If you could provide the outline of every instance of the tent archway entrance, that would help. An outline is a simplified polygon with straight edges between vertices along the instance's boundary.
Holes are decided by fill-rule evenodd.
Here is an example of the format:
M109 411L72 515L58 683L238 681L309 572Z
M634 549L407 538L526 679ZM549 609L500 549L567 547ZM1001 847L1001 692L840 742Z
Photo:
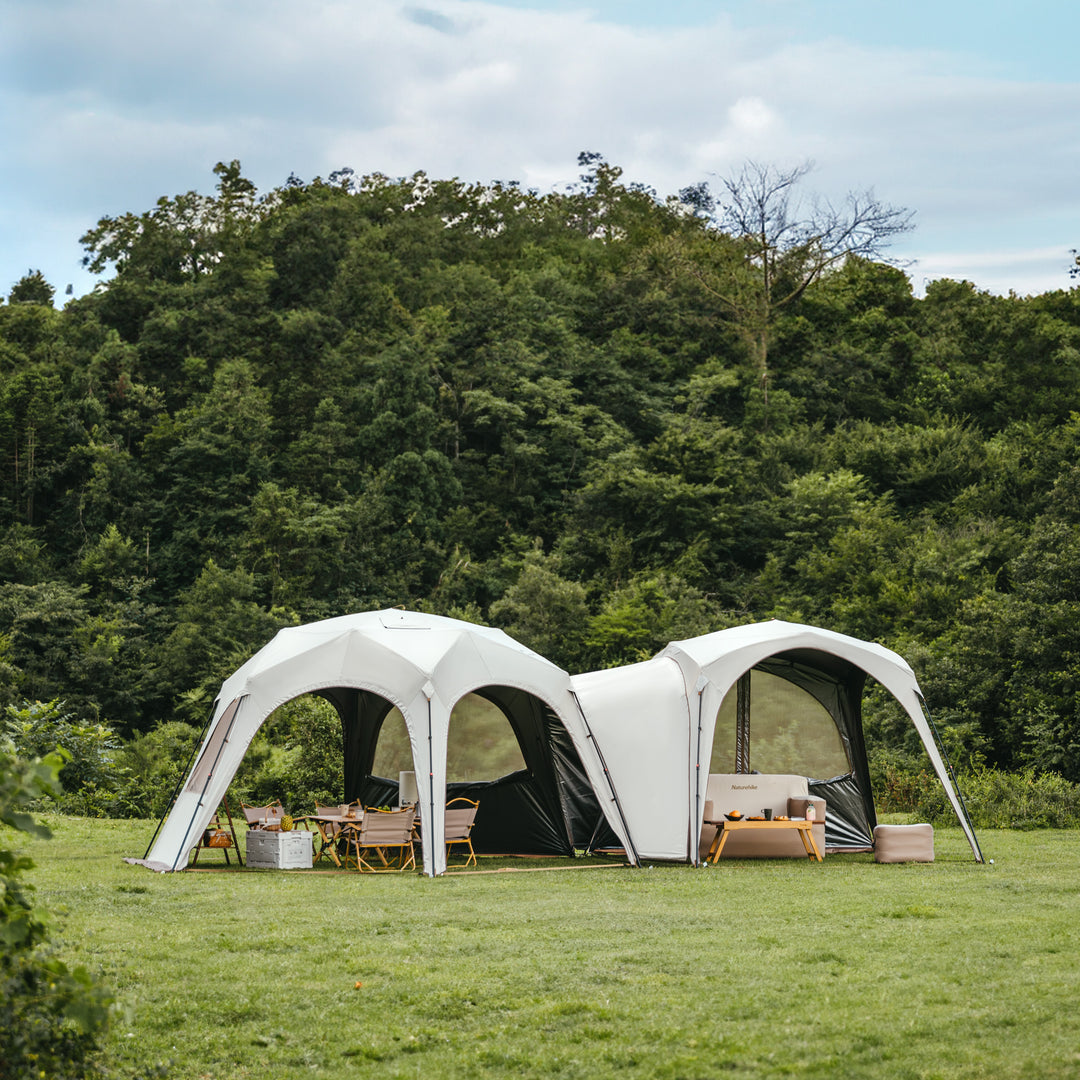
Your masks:
M876 817L863 738L861 702L867 675L861 668L835 655L809 649L780 652L760 661L738 679L725 696L717 713L710 772L791 773L807 777L810 793L827 800L826 845L830 851L871 851ZM733 761L735 768L721 766Z
M608 829L599 827L603 814L571 736L553 708L532 693L512 686L488 686L475 689L472 694L493 706L504 717L520 751L523 767L491 780L447 780L445 799L463 796L478 801L479 808L471 836L474 850L481 853L573 855L576 848L585 848L597 834L607 839ZM399 786L396 778L377 775L374 768L380 735L394 705L371 691L348 688L332 688L319 693L334 705L343 723L345 801L361 800L365 805L388 805L398 802ZM455 726L451 719L448 735L453 742Z

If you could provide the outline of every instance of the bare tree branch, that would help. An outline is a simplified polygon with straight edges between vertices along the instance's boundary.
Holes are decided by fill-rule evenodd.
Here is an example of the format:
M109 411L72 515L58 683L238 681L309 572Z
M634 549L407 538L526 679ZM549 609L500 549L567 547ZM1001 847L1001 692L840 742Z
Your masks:
M723 179L722 207L712 220L717 229L735 241L742 253L742 265L737 275L725 273L723 266L697 266L690 271L703 287L729 309L750 342L764 383L767 379L768 341L772 322L779 310L799 299L814 282L850 256L880 260L894 238L912 228L913 212L882 203L871 190L849 193L839 207L825 198L803 194L800 184L813 169L811 160L789 169L749 161L738 174ZM698 204L704 203L704 192L695 188Z

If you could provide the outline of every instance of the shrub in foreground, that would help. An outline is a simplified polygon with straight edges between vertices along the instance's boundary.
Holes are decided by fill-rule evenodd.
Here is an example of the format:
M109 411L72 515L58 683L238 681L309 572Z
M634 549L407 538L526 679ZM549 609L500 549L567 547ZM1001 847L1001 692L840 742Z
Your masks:
M48 837L48 829L34 821L24 809L38 797L59 793L58 775L65 759L57 752L33 762L17 758L9 741L0 745L0 845L0 893L0 1079L5 1080L66 1080L100 1075L95 1066L99 1035L105 1030L111 998L82 966L70 970L48 945L48 915L32 903L32 888L23 883L22 874L33 866L32 861L5 847L12 830Z

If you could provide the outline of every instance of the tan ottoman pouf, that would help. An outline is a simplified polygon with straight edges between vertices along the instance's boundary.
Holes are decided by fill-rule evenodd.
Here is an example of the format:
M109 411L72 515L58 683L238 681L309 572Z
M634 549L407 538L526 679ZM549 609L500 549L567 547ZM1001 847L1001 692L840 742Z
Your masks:
M876 825L873 831L875 861L879 863L918 862L934 862L933 827L929 824L913 824L911 825Z

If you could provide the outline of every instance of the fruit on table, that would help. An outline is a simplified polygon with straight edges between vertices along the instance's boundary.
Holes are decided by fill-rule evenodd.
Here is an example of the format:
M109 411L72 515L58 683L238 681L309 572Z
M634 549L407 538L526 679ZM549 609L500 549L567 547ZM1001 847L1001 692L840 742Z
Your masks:
M743 816L741 812L737 810L733 810L728 813L728 817L734 819L738 819Z

